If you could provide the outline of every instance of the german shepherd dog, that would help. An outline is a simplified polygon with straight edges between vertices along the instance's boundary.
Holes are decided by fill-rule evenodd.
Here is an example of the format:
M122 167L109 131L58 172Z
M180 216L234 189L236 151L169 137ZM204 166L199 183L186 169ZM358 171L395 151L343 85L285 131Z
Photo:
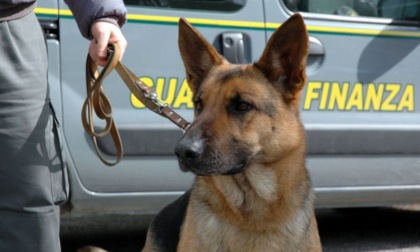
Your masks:
M253 251L257 252L276 251L322 251L314 211L314 194L305 164L305 136L299 113L299 102L301 93L306 81L305 67L308 50L308 36L304 22L300 14L295 14L276 30L270 39L259 61L250 65L237 65L228 63L184 18L179 21L179 47L186 70L187 81L193 94L195 119L175 148L181 170L194 173L196 178L191 190L162 210L151 224L143 251L178 251L182 252L199 251Z

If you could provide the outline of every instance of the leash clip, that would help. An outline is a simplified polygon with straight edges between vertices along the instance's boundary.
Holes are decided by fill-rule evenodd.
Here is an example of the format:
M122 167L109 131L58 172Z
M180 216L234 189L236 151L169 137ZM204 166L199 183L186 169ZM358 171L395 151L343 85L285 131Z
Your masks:
M152 92L148 93L144 93L144 96L153 102L157 105L159 106L159 112L162 113L162 110L166 107L168 107L168 104L164 103L157 98L157 93L153 90Z

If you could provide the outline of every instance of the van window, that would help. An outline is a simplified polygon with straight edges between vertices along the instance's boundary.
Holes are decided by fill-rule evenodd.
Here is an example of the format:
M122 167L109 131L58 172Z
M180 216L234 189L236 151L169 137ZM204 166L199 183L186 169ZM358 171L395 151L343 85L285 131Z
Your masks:
M246 0L124 0L126 5L136 6L151 7L168 8L181 9L200 10L204 10L224 12L230 12L238 10L246 4Z
M323 14L328 14L345 16L356 17L365 17L388 18L396 20L419 21L420 19L420 1L416 0L333 0L282 0L289 9L294 12L300 11L305 12Z

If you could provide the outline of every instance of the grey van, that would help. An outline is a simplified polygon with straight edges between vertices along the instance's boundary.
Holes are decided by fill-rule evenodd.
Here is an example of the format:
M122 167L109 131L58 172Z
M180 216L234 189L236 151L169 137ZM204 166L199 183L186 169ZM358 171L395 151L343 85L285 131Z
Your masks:
M177 24L179 17L186 17L229 61L237 63L249 63L257 60L272 32L294 12L300 12L304 16L310 36L310 50L307 64L308 82L302 98L302 115L308 139L308 153L307 164L316 190L318 207L361 207L420 202L420 50L420 2L408 0L169 0L125 0L129 12L128 23L122 28L129 44L123 62L147 84L155 88L162 101L169 104L188 120L192 120L192 103L177 45ZM81 36L70 12L63 0L39 0L36 13L47 35L50 64L49 75L52 99L60 121L71 184L71 211L75 213L136 212L140 214L155 213L184 192L192 183L193 175L180 172L173 152L174 146L183 133L168 121L147 110L129 91L115 73L106 80L105 87L113 106L115 120L120 130L124 147L124 159L115 167L105 166L97 157L91 140L83 129L81 121L81 108L86 95L84 67L88 44ZM99 140L99 147L111 161L116 154L110 137Z

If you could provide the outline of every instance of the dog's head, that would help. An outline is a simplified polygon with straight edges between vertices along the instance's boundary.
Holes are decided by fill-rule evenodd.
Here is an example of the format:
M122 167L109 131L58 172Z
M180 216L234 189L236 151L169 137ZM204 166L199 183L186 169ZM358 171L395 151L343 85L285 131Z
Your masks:
M182 170L192 172L198 175L226 175L240 173L249 165L257 163L270 163L275 162L295 149L304 145L304 135L299 116L298 108L300 93L306 82L305 66L308 49L308 37L305 25L302 18L299 14L295 14L276 30L270 39L259 61L250 65L237 65L228 63L186 20L181 19L179 23L179 45L181 54L186 70L187 81L193 93L193 100L195 108L195 120L177 145L175 151Z

